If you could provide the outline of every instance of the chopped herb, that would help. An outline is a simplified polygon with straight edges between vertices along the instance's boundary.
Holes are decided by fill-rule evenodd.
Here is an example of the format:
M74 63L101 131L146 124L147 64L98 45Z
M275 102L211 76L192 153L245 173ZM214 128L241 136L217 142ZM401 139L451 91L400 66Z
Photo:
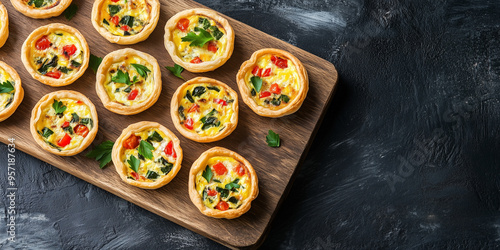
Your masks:
M139 168L140 162L135 156L131 155L129 159L128 158L127 162L132 170L137 173Z
M236 191L236 189L240 188L240 185L232 182L227 184L226 183L225 188L229 190Z
M181 75L182 71L183 73L184 68L181 66L177 64L173 64L175 65L172 67L168 66L164 67L169 70L173 75L179 78L184 80L184 79Z
M206 88L202 86L198 86L194 88L192 94L193 96L198 97L199 97L206 92Z
M285 102L283 103L288 103L290 100L288 96L286 95L281 95L280 97L281 101Z
M108 5L108 9L110 16L113 16L121 10L121 6L117 5Z
M254 88L252 88L251 93L252 96L256 96L256 92Z
M148 142L153 141L161 142L163 139L163 138L158 132L154 131L147 139Z
M198 20L199 24L201 24L203 29L205 29L205 30L209 28L211 25L210 21L206 18L204 18L200 17Z
M103 24L105 24L109 26L110 25L108 21L105 19L103 19Z
M228 197L229 193L230 190L218 187L216 187L216 191L220 193L221 198L225 198Z
M80 121L80 117L77 115L79 114L73 113L70 115L72 116L72 120L69 122L74 123L78 123Z
M81 66L81 63L74 60L71 60L71 66L74 66L72 67L77 68Z
M181 120L185 120L184 109L184 107L183 106L179 106L178 111L179 115L181 119Z
M99 165L101 169L105 167L112 159L111 155L114 142L113 142L109 140L103 142L86 155L86 157L92 158L98 161L99 161Z
M238 199L235 197L231 197L227 200L230 202L234 204L237 204L238 203Z
M131 64L142 77L146 79L147 77L147 73L150 72L151 72L146 66L139 64Z
M131 27L133 26L134 18L135 17L127 15L122 17L119 23Z
M212 86L208 85L210 86L207 86L208 89L213 90L217 92L220 92L220 89L218 87Z
M89 65L90 68L96 73L103 59L100 57L96 56L92 54L90 54Z
M153 155L151 151L155 149L154 148L149 142L142 140L140 142L138 151L140 155L141 155L148 159L152 159L153 157Z
M126 73L120 70L118 70L116 75L112 76L111 81L115 82L116 83L123 83L129 85L133 84L130 81L129 73L127 71Z
M78 9L78 6L74 3L73 3L64 11L64 15L67 20L70 20L75 16Z
M173 168L173 164L168 162L167 160L162 157L158 158L157 162L158 162L165 166L160 168L160 169L163 173L163 174L167 175L172 169Z
M211 168L207 165L205 170L203 171L202 176L208 181L206 182L210 182L211 178L212 180L213 174Z
M51 60L49 62L48 59L45 60L42 65L38 70L39 73L43 75L45 75L50 67L55 67L57 66L58 58L57 56L53 56Z
M266 140L267 144L271 147L275 147L276 148L280 146L280 139L279 135L274 132L275 131L269 130L268 133L267 137L266 135Z
M211 26L210 29L212 30L212 34L216 40L220 40L220 38L225 34L223 33L219 30L217 26Z
M209 117L207 118L205 117L200 120L204 123L202 127L202 130L205 130L211 127L216 127L220 126L220 121L215 117Z
M6 93L10 92L14 90L14 87L11 82L7 80L8 81L6 81L2 83L0 83L0 93Z
M197 34L194 32L190 32L185 36L180 39L184 42L191 42L189 46L193 46L202 47L208 42L214 40L214 37L208 32L204 30L197 27L195 27L195 31L200 32Z
M262 79L260 77L256 76L252 76L250 80L251 80L252 84L254 87L256 92L260 92L262 85Z
M158 173L154 171L148 170L148 171L145 177L148 179L157 179L159 177Z
M188 89L185 97L186 98L192 103L194 103L195 102L189 90Z
M123 91L127 93L130 93L131 91L130 85L129 87L125 88Z
M54 99L53 105L52 106L55 111L56 114L58 115L63 114L63 113L67 108L67 107L63 105L62 101L58 101Z
M63 66L60 66L58 69L58 71L59 71L63 73L67 74L71 71L73 70Z
M42 137L47 138L53 134L54 132L50 129L46 127L45 126L42 130L42 132L40 134Z

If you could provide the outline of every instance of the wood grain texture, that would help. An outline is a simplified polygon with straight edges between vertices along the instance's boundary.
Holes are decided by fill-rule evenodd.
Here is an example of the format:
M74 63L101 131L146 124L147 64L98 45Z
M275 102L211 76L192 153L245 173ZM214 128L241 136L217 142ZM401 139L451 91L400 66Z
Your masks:
M187 80L201 75L217 79L237 90L235 76L239 67L255 51L262 48L272 47L289 51L300 59L308 71L310 82L310 90L302 108L295 114L278 119L265 118L257 115L241 101L238 127L232 134L222 141L206 144L197 143L184 138L174 129L169 112L169 106L172 95L184 81L173 76L163 67L174 65L163 45L164 25L169 18L179 11L190 8L204 6L191 1L161 1L161 13L158 25L150 37L145 41L135 45L123 46L109 43L94 30L90 21L92 1L76 1L80 9L72 20L68 21L62 16L45 20L36 20L28 18L16 11L8 2L4 3L9 12L10 26L10 35L5 45L0 50L0 59L15 68L21 77L25 91L25 99L14 115L0 124L0 141L7 143L9 138L15 138L17 148L67 172L174 222L232 248L239 248L257 246L273 217L298 165L304 158L332 95L337 81L337 72L334 66L329 62L226 16L236 32L235 49L233 55L225 65L213 72L198 74L194 74L186 71L182 74ZM100 120L99 131L93 145L97 145L105 140L115 140L124 128L130 124L140 121L156 121L170 129L179 137L184 153L182 167L176 178L166 186L158 190L143 190L126 184L120 180L112 165L100 170L97 162L83 156L89 149L74 157L59 157L43 151L34 141L29 132L29 121L31 109L44 94L63 89L75 90L84 93L96 106ZM21 62L20 55L21 45L29 34L38 27L53 22L61 22L77 28L86 38L92 54L103 57L108 53L121 48L130 47L150 54L156 57L162 69L163 90L157 103L144 112L133 116L123 116L115 114L105 109L95 92L95 74L89 69L77 82L65 87L55 88L44 85L31 78ZM238 219L230 220L209 218L201 214L190 201L187 188L189 168L202 152L214 146L221 146L236 151L252 163L259 177L260 194L252 204L250 211ZM269 148L265 142L265 136L270 128L282 136L282 145L279 149Z

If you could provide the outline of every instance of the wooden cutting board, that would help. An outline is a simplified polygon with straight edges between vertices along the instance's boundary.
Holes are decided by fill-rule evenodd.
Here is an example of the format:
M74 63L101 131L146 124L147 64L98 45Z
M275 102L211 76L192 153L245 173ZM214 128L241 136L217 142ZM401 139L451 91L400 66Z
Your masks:
M272 47L289 51L301 60L309 73L310 87L308 95L301 109L293 115L277 119L265 118L257 115L240 100L240 114L238 127L232 134L222 141L206 144L197 143L182 137L173 126L169 112L170 100L177 87L184 82L173 76L163 67L174 65L163 45L164 27L168 19L181 10L203 6L192 1L162 0L160 20L155 30L147 40L136 45L122 46L109 43L97 33L92 26L90 18L93 1L75 0L80 9L72 20L68 21L62 16L45 20L37 20L26 17L15 10L8 1L3 3L8 10L10 23L10 35L4 47L0 48L0 59L15 68L21 77L25 93L24 99L14 115L0 124L0 141L7 144L9 138L14 138L17 148L29 154L163 217L231 248L257 247L262 241L269 225L288 189L298 166L304 159L332 96L337 82L337 72L334 66L327 61L228 17L230 23L236 32L236 37L234 53L225 65L213 72L196 74L185 71L182 75L187 79L203 76L214 78L224 82L237 91L235 76L241 64L250 57L253 52L262 48ZM69 157L59 157L43 151L34 141L29 131L29 121L32 108L44 94L63 89L79 91L90 98L97 108L99 119L99 131L92 147L106 140L116 140L122 130L130 124L140 121L156 121L170 129L179 137L184 153L182 168L174 180L160 190L144 190L128 185L121 181L113 165L101 170L96 161L84 157L90 148L77 156ZM61 22L77 28L86 37L92 54L103 57L108 53L121 48L130 47L153 55L158 61L162 69L163 90L157 103L144 112L133 116L124 116L115 114L104 108L95 91L95 75L90 68L79 80L69 86L57 88L46 86L31 78L22 64L20 53L22 44L28 35L36 28L54 22ZM221 146L238 152L252 163L258 175L260 193L249 212L239 218L231 220L210 218L201 214L189 199L187 183L189 170L192 164L202 152L214 146ZM264 140L269 129L273 130L281 136L283 145L279 148L269 148Z

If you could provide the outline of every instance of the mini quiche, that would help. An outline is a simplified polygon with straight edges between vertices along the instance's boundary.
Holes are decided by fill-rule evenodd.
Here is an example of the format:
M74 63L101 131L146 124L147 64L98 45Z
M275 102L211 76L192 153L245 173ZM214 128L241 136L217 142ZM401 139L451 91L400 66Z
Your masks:
M286 51L275 49L264 49L256 51L249 60L244 62L239 70L236 78L243 101L256 113L261 116L270 117L279 117L291 114L297 111L301 106L306 97L309 87L309 82L307 73L301 62L294 56Z
M123 181L131 185L146 189L157 189L169 183L177 174L181 167L183 152L181 148L179 139L168 129L156 122L147 122L143 121L128 126L122 133L115 143L112 150L112 160L118 173Z
M82 34L74 28L60 23L53 23L39 28L33 31L27 38L22 47L21 58L24 65L33 78L47 85L58 87L59 86L65 86L70 84L77 80L84 73L88 66L90 53L88 45Z
M113 52L105 56L97 71L96 92L107 109L115 113L125 115L131 115L136 114L145 110L152 106L158 99L160 95L162 87L161 74L160 68L155 58L148 54L132 49L121 49Z
M236 218L247 212L251 206L251 202L258 196L258 179L256 173L250 163L240 155L227 149L219 147L215 147L203 153L193 164L190 170L189 177L189 195L191 200L200 211L204 214L211 217L231 219Z
M91 21L94 27L102 36L110 42L124 45L133 44L146 40L153 31L158 23L160 12L160 5L159 0L96 0L93 5Z
M73 91L63 90L61 91L53 92L46 95L37 103L33 109L30 122L30 127L31 133L37 143L45 150L57 155L66 156L76 155L86 149L92 142L97 134L98 126L98 119L96 110L94 105L87 97L80 93Z
M72 0L10 0L15 9L20 12L24 15L32 18L39 19L43 19L58 16L71 4Z
M15 70L4 62L0 61L0 122L3 121L12 115L22 101L24 96L24 91L21 84L21 80L19 76Z
M203 72L212 71L223 65L231 56L233 52L235 35L233 30L227 20L219 15L214 11L206 9L191 9L180 12L169 19L165 27L165 46L173 61L187 70L191 72Z
M9 31L8 26L9 25L8 18L8 14L6 9L4 5L0 2L0 48L4 45L9 35Z
M198 77L184 83L175 92L171 101L171 116L176 129L185 137L195 141L204 143L217 141L223 139L233 132L237 125L238 121L238 98L237 93L224 83L210 78Z

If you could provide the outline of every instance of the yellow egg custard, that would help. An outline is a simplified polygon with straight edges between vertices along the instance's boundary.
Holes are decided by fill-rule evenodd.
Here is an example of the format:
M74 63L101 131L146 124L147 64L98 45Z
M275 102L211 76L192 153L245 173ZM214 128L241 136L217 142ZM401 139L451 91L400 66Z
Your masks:
M187 82L180 86L174 95L171 105L171 114L175 125L179 132L188 138L200 142L209 142L219 140L229 135L235 128L237 124L238 112L238 105L237 94L233 90L223 83L209 78L204 78L198 77Z
M131 125L123 131L121 135L114 145L112 153L112 158L117 171L125 182L138 187L150 189L161 187L171 181L179 171L182 159L182 151L179 140L167 129L158 123L152 122L140 122Z
M106 108L115 113L127 115L139 113L153 105L157 100L161 91L161 73L156 59L148 54L132 49L122 49L108 54L103 60L97 72L96 90L103 103Z
M14 6L16 10L29 17L39 19L52 17L60 15L67 7L71 4L72 0L11 0L12 5Z
M32 117L32 133L36 140L43 148L60 155L74 155L84 150L93 140L97 132L98 126L97 114L93 105L88 98L77 92L64 90L48 94L42 98L33 110Z
M96 0L94 4L92 16L92 21L95 28L104 37L111 42L121 44L131 44L139 42L146 39L155 28L159 17L159 0Z
M238 85L243 96L243 100L257 113L262 116L277 117L293 113L301 106L308 90L308 79L306 71L300 61L292 55L284 51L273 49L266 49L255 52L251 59L243 64L237 76Z
M213 11L205 9L194 9L184 11L177 14L168 21L165 30L165 46L175 62L191 72L204 72L213 70L225 63L232 53L234 46L234 33L227 20L223 18Z
M213 217L230 219L238 217L249 210L251 201L257 197L258 193L258 182L256 174L253 168L248 161L238 154L232 151L219 147L215 147L205 152L196 160L191 169L189 187L190 197L194 204L206 215Z
M24 91L21 84L21 80L19 76L15 70L4 62L0 61L0 121L4 120L11 116L15 111L23 99L24 95Z
M61 24L51 24L37 29L24 41L22 57L24 65L34 78L45 84L53 86L62 86L70 84L80 77L84 72L88 65L89 51L87 43L81 33L69 26Z
M2 47L5 43L9 35L9 31L8 26L9 25L8 18L8 14L6 9L4 5L0 2L0 47Z

